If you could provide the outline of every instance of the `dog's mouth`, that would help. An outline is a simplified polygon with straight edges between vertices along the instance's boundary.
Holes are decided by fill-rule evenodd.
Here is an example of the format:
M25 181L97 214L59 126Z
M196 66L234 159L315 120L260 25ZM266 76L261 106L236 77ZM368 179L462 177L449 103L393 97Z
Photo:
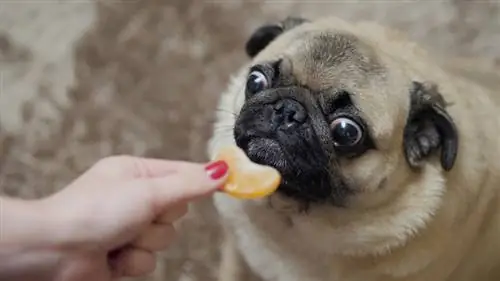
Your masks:
M278 189L278 194L305 204L308 205L311 203L324 203L329 198L331 191L330 187L324 183L319 183L323 177L312 178L308 174L312 171L308 171L298 163L298 158L289 151L287 151L279 141L271 138L259 137L250 139L244 146L240 146L252 162L260 164L270 166L278 170L282 176L282 180Z
M250 160L256 163L269 166L276 168L282 175L285 171L287 163L286 163L284 151L278 141L268 138L256 138L249 141L245 148L243 148Z
M266 137L256 137L246 141L245 143L237 142L239 147L242 149L250 160L255 163L272 167L278 170L283 178L277 191L286 195L288 193L287 190L291 188L290 184L290 180L294 178L296 174L290 172L290 164L294 162L289 161L286 152L278 140Z

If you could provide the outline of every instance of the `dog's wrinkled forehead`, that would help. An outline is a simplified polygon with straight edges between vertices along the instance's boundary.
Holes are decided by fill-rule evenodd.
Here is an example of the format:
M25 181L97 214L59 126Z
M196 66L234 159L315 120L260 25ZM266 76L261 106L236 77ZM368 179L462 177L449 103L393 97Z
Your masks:
M307 37L308 40L302 41L302 48L297 48L295 53L291 57L291 63L294 75L298 82L314 90L319 90L331 88L369 87L370 80L382 79L385 68L379 63L375 54L369 47L353 35L349 34L334 32L324 32L311 32Z

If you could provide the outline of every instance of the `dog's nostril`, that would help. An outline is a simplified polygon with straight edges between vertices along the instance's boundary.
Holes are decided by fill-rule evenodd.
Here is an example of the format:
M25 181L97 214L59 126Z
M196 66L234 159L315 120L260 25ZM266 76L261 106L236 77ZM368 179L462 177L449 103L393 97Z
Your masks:
M299 125L305 122L307 118L306 110L300 103L294 100L290 99L283 99L276 102L273 106L274 111L272 121L277 126L282 126L288 129Z

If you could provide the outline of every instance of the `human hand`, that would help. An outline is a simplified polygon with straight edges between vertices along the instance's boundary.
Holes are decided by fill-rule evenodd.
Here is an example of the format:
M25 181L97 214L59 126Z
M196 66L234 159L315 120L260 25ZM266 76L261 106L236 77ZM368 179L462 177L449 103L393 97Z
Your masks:
M58 218L57 235L52 235L52 244L63 250L62 267L58 275L61 280L84 280L107 281L116 277L145 275L153 271L155 267L154 252L165 249L174 239L175 230L172 224L187 212L187 202L215 192L225 179L228 166L223 162L216 162L206 166L198 164L183 162L155 160L128 156L119 156L102 159L62 191L42 201L44 207L51 216Z

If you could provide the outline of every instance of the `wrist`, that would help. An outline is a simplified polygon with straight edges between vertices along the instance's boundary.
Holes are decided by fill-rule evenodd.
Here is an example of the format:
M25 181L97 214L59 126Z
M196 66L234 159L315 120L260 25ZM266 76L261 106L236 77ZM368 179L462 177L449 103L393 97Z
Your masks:
M59 246L57 235L53 235L54 231L58 227L57 216L52 215L49 209L44 206L39 200L28 200L0 197L0 279L4 280L53 280L62 260L64 259L65 253Z
M57 215L40 200L26 200L11 198L0 198L0 221L1 225L0 230L0 248L44 248L57 246L57 236L52 235L59 226L59 219Z
M23 248L7 247L5 248L0 248L0 280L25 281L45 281L56 280L56 276L61 272L61 267L66 259L65 255L62 251L47 249L33 249Z

